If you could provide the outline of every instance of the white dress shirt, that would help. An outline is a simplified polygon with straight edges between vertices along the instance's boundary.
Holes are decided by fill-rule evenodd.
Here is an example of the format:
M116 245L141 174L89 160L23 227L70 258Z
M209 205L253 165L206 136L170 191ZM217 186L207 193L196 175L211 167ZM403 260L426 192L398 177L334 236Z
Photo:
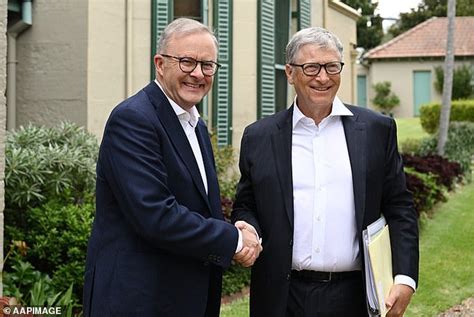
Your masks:
M200 172L200 173L206 193L208 192L208 187L207 178L203 161L202 153L197 138L195 131L200 115L196 107L194 105L188 112L181 107L175 102L166 95L159 82L155 78L155 82L163 92L167 98L177 116L178 116L179 120L187 138L191 147Z
M360 270L359 249L355 218L355 210L351 168L343 126L340 116L351 116L352 114L337 97L334 101L331 113L316 126L313 119L304 116L297 105L296 98L293 116L292 160L294 209L294 220L293 269L331 272Z
M185 110L181 107L173 100L169 98L164 91L159 82L155 78L155 82L158 86L163 92L167 98L177 116L186 135L191 147L199 169L200 173L205 189L206 193L208 193L208 187L207 178L203 161L202 154L195 132L195 128L198 122L200 116L198 110L194 105L189 112ZM243 238L241 230L237 228L238 230L238 241L235 253L237 253L241 251L243 247Z
M292 269L334 272L360 270L359 246L355 218L355 209L351 166L341 116L353 116L352 112L346 108L339 98L335 97L330 114L316 126L314 120L305 116L298 107L296 97L294 102L292 144L292 158L294 213L294 228ZM416 289L416 283L411 277L404 275L395 275L394 284L404 284Z

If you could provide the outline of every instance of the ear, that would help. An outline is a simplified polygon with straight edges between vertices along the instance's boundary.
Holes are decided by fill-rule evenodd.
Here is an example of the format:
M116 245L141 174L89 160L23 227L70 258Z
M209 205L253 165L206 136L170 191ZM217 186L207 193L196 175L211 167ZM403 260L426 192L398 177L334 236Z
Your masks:
M285 66L285 71L288 83L291 85L295 84L294 83L293 79L294 69L291 65L287 64Z
M163 76L163 72L164 58L160 54L156 54L154 57L154 62L156 74L158 77L158 73L161 76Z

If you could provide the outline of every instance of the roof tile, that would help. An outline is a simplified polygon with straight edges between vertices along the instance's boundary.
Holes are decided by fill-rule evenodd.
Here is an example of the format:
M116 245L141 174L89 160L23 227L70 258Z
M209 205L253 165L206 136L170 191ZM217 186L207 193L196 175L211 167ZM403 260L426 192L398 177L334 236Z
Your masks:
M447 27L448 19L445 17L432 17L409 30L403 33L384 44L378 46L367 52L364 57L369 59L388 58L428 57L440 57L445 56L446 49ZM455 56L474 56L474 17L470 16L455 18L455 37L454 41L455 51Z

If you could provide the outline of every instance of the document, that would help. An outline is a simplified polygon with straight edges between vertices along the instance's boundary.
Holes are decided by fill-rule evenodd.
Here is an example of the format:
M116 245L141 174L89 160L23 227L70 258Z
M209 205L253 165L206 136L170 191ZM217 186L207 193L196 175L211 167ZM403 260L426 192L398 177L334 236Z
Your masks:
M385 299L388 295L393 283L392 261L390 240L388 224L383 216L370 225L362 232L365 263L366 285L367 298L369 311L370 315L379 315L383 317L388 313L385 304Z

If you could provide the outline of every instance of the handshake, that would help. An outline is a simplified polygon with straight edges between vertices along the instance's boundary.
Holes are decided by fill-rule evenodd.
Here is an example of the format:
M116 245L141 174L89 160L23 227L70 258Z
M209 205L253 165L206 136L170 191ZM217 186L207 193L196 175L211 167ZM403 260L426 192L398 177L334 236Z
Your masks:
M261 239L258 238L257 232L253 226L244 221L236 221L235 226L242 232L242 249L236 253L233 259L244 267L248 267L252 266L258 257L263 248L261 244Z

